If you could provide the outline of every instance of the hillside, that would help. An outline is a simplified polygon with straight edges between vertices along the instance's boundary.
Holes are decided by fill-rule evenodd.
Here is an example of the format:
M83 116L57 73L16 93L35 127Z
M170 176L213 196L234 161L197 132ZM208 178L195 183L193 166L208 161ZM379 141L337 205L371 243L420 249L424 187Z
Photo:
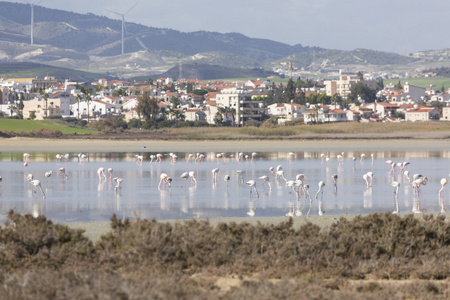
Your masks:
M449 63L445 52L434 52L429 56L425 52L408 56L365 49L356 49L352 51L334 50L298 45L290 45L265 39L252 38L238 33L222 33L202 31L192 32L183 32L171 29L150 27L134 23L132 19L126 22L125 54L121 55L121 21L89 13L82 14L36 6L34 10L35 23L34 36L34 45L30 45L30 5L23 3L0 2L0 62L34 62L64 68L72 68L97 73L106 73L125 78L161 74L182 63L187 68L196 64L223 66L223 70L212 75L213 78L226 78L225 68L242 69L243 73L239 77L244 77L248 69L285 70L291 60L296 69L318 74L329 73L340 69L373 71L398 70L409 72L423 69L427 66L439 67Z

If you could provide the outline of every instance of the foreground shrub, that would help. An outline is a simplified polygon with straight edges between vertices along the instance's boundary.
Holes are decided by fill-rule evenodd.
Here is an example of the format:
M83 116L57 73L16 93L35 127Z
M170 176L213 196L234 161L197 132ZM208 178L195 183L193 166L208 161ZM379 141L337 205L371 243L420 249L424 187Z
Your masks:
M30 133L31 136L41 137L56 138L61 137L63 134L60 130L44 128L38 128L40 129L32 130Z
M63 264L77 263L80 260L87 258L93 258L95 254L92 242L83 236L83 230L71 230L66 226L54 224L43 216L35 218L31 214L21 215L10 211L8 215L9 219L0 230L0 260L2 267L8 270L18 268L59 267Z

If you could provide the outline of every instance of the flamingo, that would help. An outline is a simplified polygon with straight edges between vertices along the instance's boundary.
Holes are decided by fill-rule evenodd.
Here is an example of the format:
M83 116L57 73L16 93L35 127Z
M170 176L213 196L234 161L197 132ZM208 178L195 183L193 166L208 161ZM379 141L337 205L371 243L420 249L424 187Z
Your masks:
M189 173L187 172L183 172L180 176L180 178L185 180L185 185L186 187L186 182L189 177Z
M192 153L188 155L187 162L188 163L194 162L194 153L193 155Z
M42 188L41 183L39 180L31 180L30 183L34 186L35 190L34 188L34 193L36 193L36 192L37 187L39 187L43 195L44 200L46 197L46 196Z
M426 185L428 180L428 178L426 177L418 177L417 179L413 180L412 185L412 186L417 194L421 194L421 191L420 186L422 185Z
M52 171L48 171L44 173L44 174L47 179L47 182L48 180L52 175Z
M360 158L360 162L363 163L365 156L364 152L363 154L361 154Z
M216 153L217 163L217 164L221 164L220 163L222 159L222 155L223 154L219 153L217 155Z
M372 165L374 163L374 159L375 157L373 153L371 155Z
M404 174L408 181L408 183L411 183L411 180L409 176L409 171L404 171Z
M242 170L236 170L236 172L238 175L238 182L239 184L244 183L244 179L243 172Z
M59 168L58 178L60 173L61 175L61 173L66 176L66 180L68 180L68 176L65 171L65 168Z
M288 158L289 162L292 162L293 161L295 157L295 153L293 152L289 152L288 154L289 160Z
M81 163L83 163L87 157L87 155L83 153L79 153L78 156L80 164Z
M57 161L59 162L61 160L62 156L60 154L56 154L56 156L55 156Z
M164 156L160 153L157 153L156 156L156 160L159 164L160 163L162 162L162 156Z
M244 157L244 153L243 152L239 152L238 155L238 162L241 162L242 161Z
M69 159L70 157L69 153L67 153L63 155L64 159L65 157L66 163L69 163Z
M106 177L104 168L102 167L100 167L97 171L97 173L99 177L99 182L102 182L102 176L103 176L106 182Z
M214 168L212 171L213 178L213 182L216 183L217 181L217 177L219 170L218 168Z
M26 153L23 154L24 161L29 161L29 158L32 156L30 154Z
M265 190L265 184L266 182L269 187L269 190L273 190L272 189L270 182L270 178L266 175L262 175L264 176L260 176L259 179L261 179L263 182L263 186Z
M338 175L337 174L333 174L332 177L333 183L334 181L335 191L337 191L337 181Z
M256 182L254 180L250 180L245 183L250 186L250 198L252 198L252 189L254 189L256 194L256 197L259 198L259 194L256 187Z
M117 193L117 189L121 188L120 184L121 185L123 181L123 179L119 177L114 177L113 179L116 184L114 189Z
M136 163L140 165L142 165L143 160L143 156L141 155L137 155L136 153L135 157L136 159Z
M160 177L160 181L158 187L158 189L161 189L161 185L165 185L165 183L168 183L169 188L171 187L171 183L172 181L171 177L170 177L165 173L161 173Z
M400 170L402 173L407 170L407 166L411 163L407 161L404 161L401 166L401 169Z
M444 191L445 184L446 186L448 182L446 178L443 178L440 180L441 188L439 191L439 204L441 207L441 213L446 213L446 211L444 205L444 197L441 198L441 192Z
M107 170L110 175L110 183L112 180L113 172L113 168L108 168L108 170Z
M195 177L195 173L194 171L190 171L189 173L189 177L190 177L192 183L193 181L195 187L196 185L197 187L197 181Z
M318 199L319 192L321 195L321 200L319 200L319 215L323 215L324 211L322 210L323 200L323 188L325 187L325 183L324 181L320 181L318 184L319 188L315 196L316 202Z
M230 180L231 179L229 175L225 175L224 177L224 181L228 182L227 183L227 187L228 189L228 185Z
M372 187L373 177L373 172L370 172L370 171L366 173L370 182L370 187Z
M27 176L27 180L31 182L34 178L35 177L31 174L28 174Z
M253 162L256 158L258 155L258 153L254 152L251 154L251 163L253 163Z
M389 184L393 187L394 187L394 200L395 208L396 208L393 214L397 214L399 213L398 200L398 192L400 185L401 184L397 181L393 181Z
M153 161L157 160L156 159L156 155L152 154L148 157L150 158L149 165L151 165Z

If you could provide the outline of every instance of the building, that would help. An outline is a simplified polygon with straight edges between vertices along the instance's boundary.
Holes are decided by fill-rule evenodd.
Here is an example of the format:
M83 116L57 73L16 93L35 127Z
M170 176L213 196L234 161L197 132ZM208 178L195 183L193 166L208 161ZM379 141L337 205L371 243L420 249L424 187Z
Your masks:
M234 124L239 126L243 126L250 120L254 120L261 121L264 112L263 103L262 101L251 100L251 94L247 91L241 89L233 88L225 89L216 95L216 102L218 107L227 107L235 109L236 112L235 117Z
M302 118L303 116L302 112L303 113L306 109L306 107L302 105L294 103L277 103L267 106L267 114L270 116L276 117L282 120L281 123L285 123L282 121L289 121L295 119Z
M346 98L349 93L350 95L351 86L361 81L360 77L356 74L352 73L340 73L340 77L339 80L325 81L324 82L326 89L326 95L328 96L332 96L336 94L340 95L342 98Z
M399 105L390 103L382 102L376 102L368 104L366 106L371 109L376 113L378 114L380 118L393 117L395 116L398 109L399 109Z
M416 121L427 121L436 120L436 121L440 119L439 111L433 108L421 107L417 106L411 109L410 109L405 112L405 121L415 122Z
M49 117L61 116L61 99L57 98L52 99L50 97L46 100L42 97L38 97L31 100L24 101L23 116L24 119L31 119L34 114L34 119L38 120L42 120Z
M323 106L318 109L314 110L308 110L303 112L304 120L304 124L319 123L343 122L348 121L346 112L340 109L331 109L327 106Z
M58 85L59 82L58 82L54 76L45 76L44 79L37 79L37 78L32 80L32 84L35 88L44 90L50 87Z

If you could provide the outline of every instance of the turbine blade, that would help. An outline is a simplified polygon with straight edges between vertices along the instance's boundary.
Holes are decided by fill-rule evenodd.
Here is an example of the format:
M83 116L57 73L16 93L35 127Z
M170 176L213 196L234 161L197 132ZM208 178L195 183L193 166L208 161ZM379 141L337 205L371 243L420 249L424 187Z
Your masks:
M125 13L124 14L124 15L128 14L139 2L137 2Z
M123 17L123 14L121 14L117 12L107 9L104 9L110 12Z

